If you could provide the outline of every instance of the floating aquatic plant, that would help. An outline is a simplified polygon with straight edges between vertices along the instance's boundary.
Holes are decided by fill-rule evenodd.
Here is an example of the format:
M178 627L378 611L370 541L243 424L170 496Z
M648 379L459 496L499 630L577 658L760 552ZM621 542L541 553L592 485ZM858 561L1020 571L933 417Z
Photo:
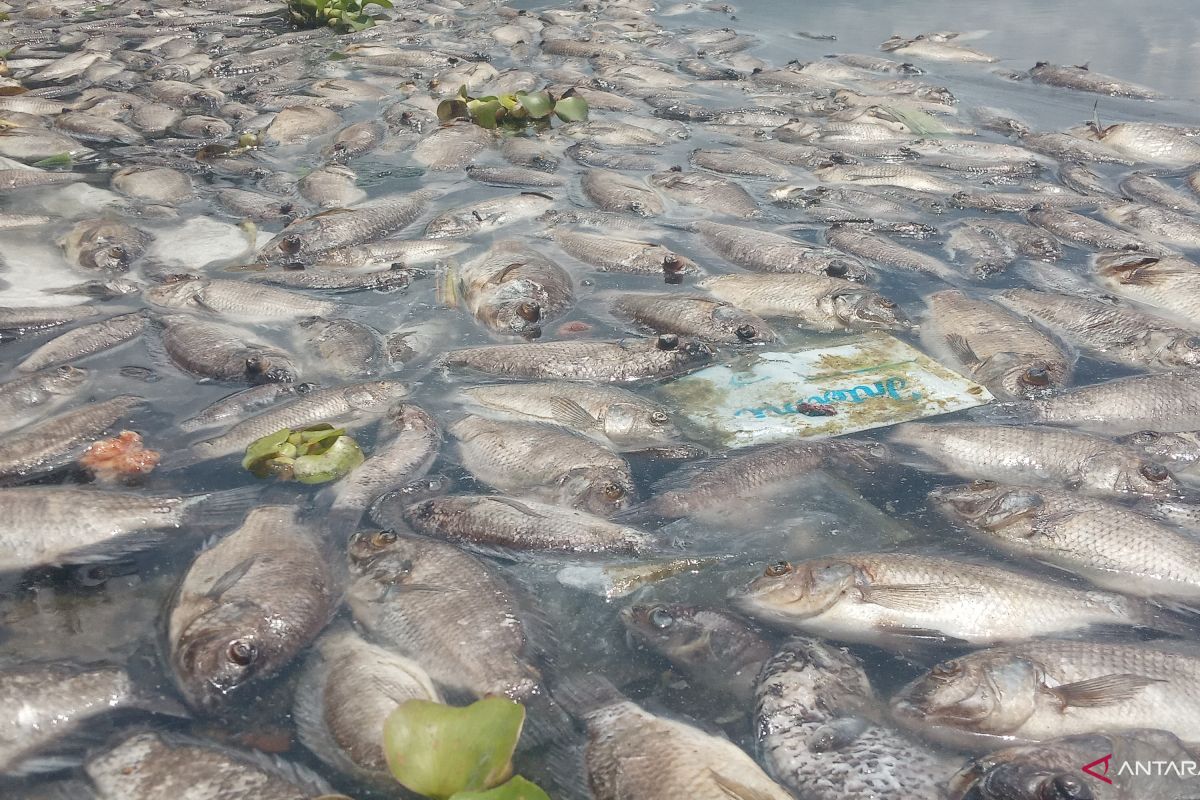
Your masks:
M366 7L373 5L388 9L392 8L391 0L288 0L288 11L291 21L299 27L306 28L331 27L340 32L349 32L360 31L373 26L375 22L375 18L366 13Z
M345 434L346 430L324 423L297 430L283 429L252 442L247 448L242 463L243 467L259 478L272 477L295 480L309 484L325 483L343 477L365 460L364 454L356 442Z
M477 98L469 95L465 85L460 87L456 96L441 102L437 110L437 116L443 123L455 119L466 119L486 129L501 127L517 129L530 125L549 128L552 118L556 117L565 122L585 121L588 117L587 101L572 89L556 99L546 90L534 92L517 91L511 94L493 95Z
M520 704L502 697L489 697L465 707L456 707L424 700L409 700L397 707L385 722L383 747L392 775L406 788L435 800L550 800L542 790L519 776L512 778L512 758L525 720L525 708Z

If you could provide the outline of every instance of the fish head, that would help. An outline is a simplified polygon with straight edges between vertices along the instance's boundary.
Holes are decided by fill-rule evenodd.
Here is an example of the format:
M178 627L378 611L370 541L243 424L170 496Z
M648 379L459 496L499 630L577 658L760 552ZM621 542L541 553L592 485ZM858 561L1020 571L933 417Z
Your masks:
M913 328L913 323L893 300L873 292L861 291L846 291L838 294L834 300L836 315L845 322L854 327L873 327L885 329L898 329Z
M845 258L831 258L824 269L824 274L829 277L836 278L858 283L864 283L871 280L872 274L870 270L862 264Z
M612 441L620 443L673 442L679 439L680 435L668 412L662 409L648 408L644 405L631 403L614 402L606 407L602 421L604 435Z
M346 401L352 408L363 411L380 411L386 409L392 401L406 396L408 392L407 387L404 383L394 380L381 380L362 383L348 388L345 397Z
M411 570L411 562L406 567L403 555L403 544L399 534L392 530L377 530L375 531L358 531L351 535L347 549L351 569L357 574L372 574L378 579L390 582L403 579Z
M295 366L285 358L258 352L245 358L246 376L253 383L279 383L290 384L297 380L298 374Z
M637 499L637 492L629 475L620 470L609 467L584 467L568 471L557 480L557 491L573 507L600 516L607 517L633 504Z
M180 277L176 279L170 279L162 283L148 287L143 293L146 300L155 305L172 308L187 308L195 305L197 301L197 296L204 286L202 281L188 277Z
M832 712L851 713L875 701L875 694L860 661L845 649L820 640L807 637L792 637L786 641L765 667L758 692L777 692L791 703L800 720L807 722L806 715L811 714L811 720L827 719Z
M187 701L194 708L211 710L226 704L232 694L261 674L272 674L286 657L282 646L292 634L278 615L267 613L259 605L249 602L222 602L190 623L172 644L171 660L176 683Z
M827 611L853 591L859 577L858 571L853 565L832 559L809 561L794 565L787 561L778 561L768 565L764 572L734 597L735 605L756 618L784 622L791 620L812 618Z
M1085 460L1081 469L1080 482L1083 486L1108 493L1127 494L1156 497L1178 496L1182 491L1182 487L1172 473L1163 465L1143 458L1137 453L1126 448L1113 448L1099 453Z
M962 731L1002 736L1017 730L1037 710L1043 677L1040 667L1031 661L1003 651L982 651L940 663L902 689L891 701L892 715L901 722L914 727L946 727Z
M543 316L543 310L549 303L548 293L539 283L526 278L507 281L495 289L481 310L482 315L492 328L500 332L532 338L539 338L542 331L541 324Z
M1117 441L1137 448L1152 460L1193 463L1200 461L1200 436L1193 432L1171 433L1145 430L1118 439Z
M738 341L749 344L760 343L770 343L777 340L775 333L767 326L765 322L730 305L721 304L714 307L712 313L712 320L717 327L728 335L735 337Z
M627 638L631 646L646 648L663 655L675 663L702 664L713 660L714 628L709 614L703 614L699 607L682 604L654 604L650 605L635 605L622 609L619 616L626 630Z
M1033 532L1033 523L1044 504L1043 498L1034 490L1001 485L990 481L975 481L969 484L938 488L930 493L929 500L950 516L955 516L988 533L1007 537L1026 538Z
M1159 351L1158 357L1164 364L1174 367L1193 367L1200 366L1200 336L1181 336L1172 340L1163 350Z
M1095 795L1090 787L1073 773L1060 771L1024 753L1022 748L1012 748L1029 760L1021 760L1016 756L1007 761L1008 750L998 752L974 761L950 779L948 786L950 800L1094 800Z

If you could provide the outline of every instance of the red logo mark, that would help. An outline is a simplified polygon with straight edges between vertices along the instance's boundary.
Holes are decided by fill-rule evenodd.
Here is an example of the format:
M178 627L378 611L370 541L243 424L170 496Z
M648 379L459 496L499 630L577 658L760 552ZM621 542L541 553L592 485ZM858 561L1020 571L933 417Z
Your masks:
M1082 767L1083 772L1107 784L1113 784L1113 781L1107 777L1111 760L1113 756L1111 753ZM1103 773L1093 772L1093 768L1099 765L1103 765Z

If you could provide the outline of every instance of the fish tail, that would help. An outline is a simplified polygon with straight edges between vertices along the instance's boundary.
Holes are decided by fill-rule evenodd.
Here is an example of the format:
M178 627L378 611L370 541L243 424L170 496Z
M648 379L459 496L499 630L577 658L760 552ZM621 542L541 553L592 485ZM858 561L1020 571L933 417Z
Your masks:
M207 528L215 528L232 526L240 522L247 512L259 503L261 492L259 487L249 486L226 490L194 495L186 498L184 517L186 523Z

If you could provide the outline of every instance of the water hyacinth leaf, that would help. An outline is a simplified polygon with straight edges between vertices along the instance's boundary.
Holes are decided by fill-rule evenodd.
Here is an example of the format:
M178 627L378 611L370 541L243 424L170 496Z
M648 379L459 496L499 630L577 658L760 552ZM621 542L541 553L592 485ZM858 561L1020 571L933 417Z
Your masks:
M499 119L503 118L504 110L498 99L493 97L468 101L467 106L472 118L477 124L486 129L494 129Z
M324 483L341 478L363 463L365 457L361 449L353 439L344 435L332 441L326 449L319 454L307 454L296 457L292 466L292 477L301 483L310 484Z
M463 84L459 88L457 93L459 97L465 100L471 99L468 93L467 85Z
M479 792L471 791L458 793L452 796L451 800L550 800L549 796L538 786L520 776L514 776L512 779L502 785L487 791Z
M437 114L439 121L444 122L458 118L469 119L470 115L466 101L455 98L442 101L438 106L437 110Z
M554 114L564 122L586 121L588 117L588 109L586 101L583 97L577 95L573 96L560 98L554 106Z
M535 119L540 119L549 115L554 108L554 103L546 91L541 91L524 95L520 97L521 106L528 112L529 116Z
M251 443L246 449L242 464L244 469L250 470L255 463L271 457L277 452L280 446L286 443L291 433L287 428L260 438Z
M520 93L516 94L503 94L498 96L498 100L505 109L510 112L520 108Z
M409 700L399 706L385 721L383 746L390 770L395 778L408 789L436 800L445 800L458 793L483 791L505 782L512 774L511 759L524 724L525 710L522 705L503 697L489 697L465 707L455 707L423 700Z

